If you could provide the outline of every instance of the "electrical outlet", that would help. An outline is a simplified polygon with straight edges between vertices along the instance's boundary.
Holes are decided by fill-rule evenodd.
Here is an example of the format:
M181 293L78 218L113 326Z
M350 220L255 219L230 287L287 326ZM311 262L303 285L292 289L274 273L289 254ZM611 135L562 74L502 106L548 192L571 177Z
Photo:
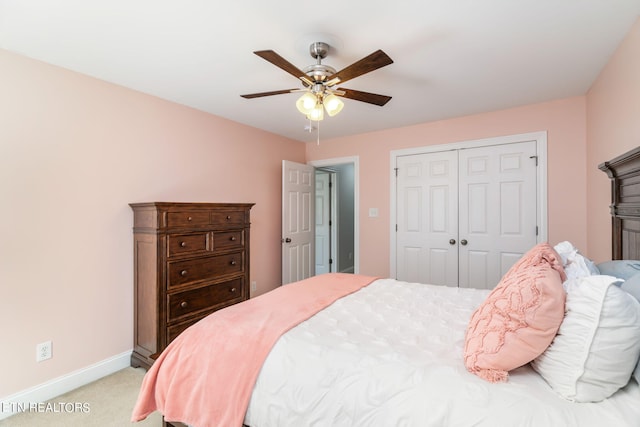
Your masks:
M257 286L256 281L251 281L251 292L255 292L257 288Z
M52 358L52 343L51 341L47 341L37 345L36 350L36 361L39 362Z

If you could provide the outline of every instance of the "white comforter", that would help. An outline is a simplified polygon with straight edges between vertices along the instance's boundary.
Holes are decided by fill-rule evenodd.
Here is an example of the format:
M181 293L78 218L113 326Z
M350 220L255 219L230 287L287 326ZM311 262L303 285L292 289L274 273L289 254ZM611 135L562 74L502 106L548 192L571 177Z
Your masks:
M491 384L467 372L461 359L467 319L490 291L417 284L380 279L356 293L343 298L282 336L266 360L254 389L245 420L250 427L317 426L373 427L410 426L420 427L471 426L511 427L522 426L580 426L640 426L640 388L634 380L608 400L598 403L571 403L557 396L539 375L528 366L512 371L508 383Z

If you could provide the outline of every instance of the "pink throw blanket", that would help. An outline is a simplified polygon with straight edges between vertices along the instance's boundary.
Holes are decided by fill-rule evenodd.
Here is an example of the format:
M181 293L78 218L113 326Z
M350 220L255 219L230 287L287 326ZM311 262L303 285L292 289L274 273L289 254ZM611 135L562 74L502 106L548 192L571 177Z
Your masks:
M140 421L156 410L162 413L167 421L178 421L198 427L241 426L246 412L254 385L265 359L280 336L290 329L339 299L358 290L374 281L375 277L349 274L329 273L280 287L270 292L236 305L215 312L186 330L165 349L146 374L132 417L132 421Z

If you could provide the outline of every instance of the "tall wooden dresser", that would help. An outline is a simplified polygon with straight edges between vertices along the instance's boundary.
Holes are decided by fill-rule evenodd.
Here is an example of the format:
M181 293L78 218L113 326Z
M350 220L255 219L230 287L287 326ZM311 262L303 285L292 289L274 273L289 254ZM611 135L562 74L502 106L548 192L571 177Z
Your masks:
M250 210L253 204L221 203L183 203L151 202L130 204L134 214L134 349L131 359L131 366L149 368L165 347L186 328L214 311L245 300L249 298Z

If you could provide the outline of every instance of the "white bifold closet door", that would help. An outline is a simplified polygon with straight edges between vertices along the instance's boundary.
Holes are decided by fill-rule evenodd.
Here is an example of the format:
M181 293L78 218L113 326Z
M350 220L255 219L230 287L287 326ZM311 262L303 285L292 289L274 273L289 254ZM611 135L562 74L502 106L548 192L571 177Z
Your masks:
M458 286L458 151L447 151L434 153L404 156L397 158L397 198L396 205L397 211L396 262L397 280L453 286Z
M403 156L397 158L397 198L396 275L399 280L442 285L491 289L497 284L504 273L527 251L537 243L537 180L536 141L516 143Z

